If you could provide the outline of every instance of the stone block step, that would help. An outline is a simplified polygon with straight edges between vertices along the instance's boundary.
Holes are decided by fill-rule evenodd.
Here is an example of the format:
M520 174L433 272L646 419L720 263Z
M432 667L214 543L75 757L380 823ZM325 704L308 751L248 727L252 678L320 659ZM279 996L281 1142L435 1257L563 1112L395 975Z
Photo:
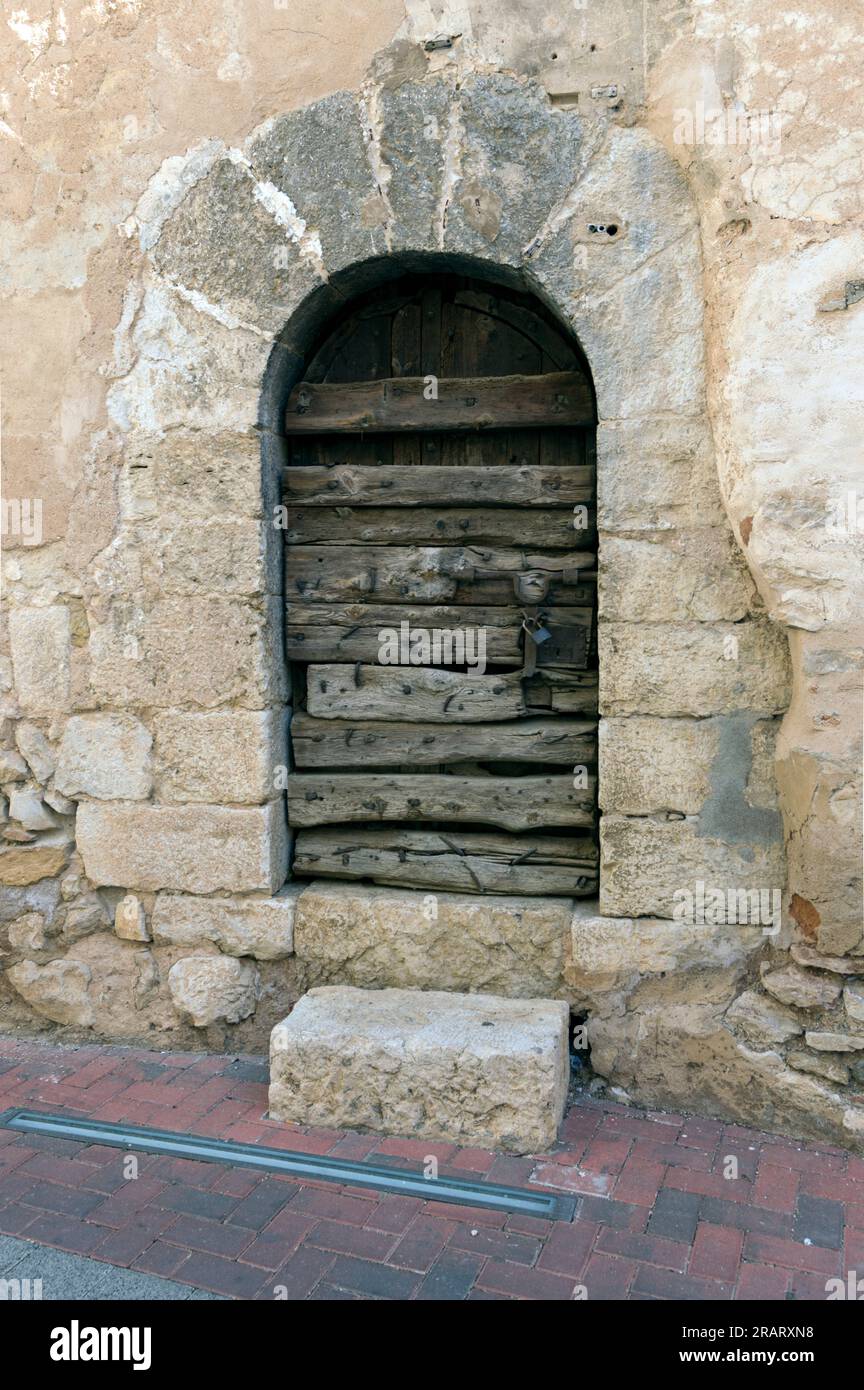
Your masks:
M541 1151L553 1142L564 1111L568 1082L568 1007L564 1002L546 999L511 999L488 995L397 989L365 990L348 986L314 988L300 999L289 1016L275 1027L271 1036L270 1114L275 1120L328 1127L363 1129L385 1134L496 1148L518 1153Z

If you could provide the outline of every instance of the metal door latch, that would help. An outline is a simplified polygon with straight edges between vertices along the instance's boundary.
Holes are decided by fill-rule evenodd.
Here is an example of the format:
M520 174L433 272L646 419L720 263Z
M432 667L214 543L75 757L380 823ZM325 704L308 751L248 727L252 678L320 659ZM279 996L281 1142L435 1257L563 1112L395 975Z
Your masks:
M521 604L534 605L544 602L548 594L552 581L559 581L565 584L580 584L580 572L578 568L571 567L565 569L550 571L536 569L517 572L511 570L474 568L471 576L476 579L485 579L506 578L512 581L516 598Z

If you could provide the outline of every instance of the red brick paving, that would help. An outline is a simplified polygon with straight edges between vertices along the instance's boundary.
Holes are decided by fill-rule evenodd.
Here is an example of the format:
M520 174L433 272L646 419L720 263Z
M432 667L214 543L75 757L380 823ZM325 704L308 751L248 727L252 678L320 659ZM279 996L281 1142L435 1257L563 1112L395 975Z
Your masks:
M203 1162L140 1154L134 1182L124 1174L124 1154L109 1146L21 1135L0 1128L0 1232L164 1276L237 1299L522 1300L751 1300L823 1300L826 1280L864 1266L864 1160L834 1147L804 1144L708 1119L642 1111L586 1099L570 1109L553 1150L532 1160L479 1149L277 1124L266 1119L266 1065L259 1059L93 1046L70 1048L0 1037L0 1107L42 1108L320 1154L412 1166L435 1154L443 1174L562 1191L577 1201L573 1222L553 1222L319 1182L301 1181ZM725 1177L730 1155L737 1159L737 1177Z

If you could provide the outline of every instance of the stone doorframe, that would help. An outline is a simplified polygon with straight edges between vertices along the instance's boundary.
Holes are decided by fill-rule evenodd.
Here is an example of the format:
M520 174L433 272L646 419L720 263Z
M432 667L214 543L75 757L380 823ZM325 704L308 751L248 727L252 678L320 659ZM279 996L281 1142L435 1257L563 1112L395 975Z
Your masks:
M128 432L127 454L189 450L202 474L220 477L209 512L206 567L191 578L194 537L162 546L162 591L208 593L250 637L242 665L227 673L220 640L207 657L216 669L176 703L270 709L284 697L279 649L280 533L270 524L284 458L279 418L311 342L349 298L406 271L457 271L534 292L579 340L593 372L598 406L598 520L602 545L600 598L602 878L600 907L604 915L673 917L674 895L710 867L736 887L783 887L778 818L766 775L746 800L755 736L758 762L789 699L787 644L782 630L766 619L722 508L706 415L700 248L696 212L677 166L646 133L552 109L539 88L499 73L456 82L438 77L334 96L266 123L237 151L214 141L164 165L128 224L147 256L132 326L136 363L111 391L113 414ZM250 477L254 419L262 441L261 478ZM265 877L277 888L283 845Z
M540 88L501 72L371 84L359 97L345 91L265 123L237 150L212 140L162 165L125 227L144 253L140 275L127 297L109 408L124 436L123 531L110 557L110 600L91 634L91 689L100 703L149 709L157 745L172 749L175 769L153 803L117 806L110 832L128 836L129 886L187 894L276 892L285 879L288 849L281 799L268 779L285 757L280 531L271 524L284 457L279 418L311 342L348 298L407 271L457 271L535 293L579 340L593 372L598 412L601 882L600 915L576 912L566 973L568 998L591 1012L594 1055L601 1070L646 1099L700 1104L805 1129L838 1132L844 1104L772 1053L753 1053L721 1021L770 939L756 926L717 927L674 917L680 893L704 884L739 889L784 890L784 852L773 768L774 737L791 693L785 631L768 619L723 509L707 416L700 242L696 212L680 170L645 131L552 108ZM91 878L110 814L103 801L79 809L79 843ZM123 592L141 573L141 519L158 558L150 597ZM166 856L164 838L180 828L184 844Z

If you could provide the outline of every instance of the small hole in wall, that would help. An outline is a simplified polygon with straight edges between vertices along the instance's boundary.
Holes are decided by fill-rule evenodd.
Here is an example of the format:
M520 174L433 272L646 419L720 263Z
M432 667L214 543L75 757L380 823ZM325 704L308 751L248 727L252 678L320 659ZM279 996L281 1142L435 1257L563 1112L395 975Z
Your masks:
M606 235L611 238L617 237L621 229L618 223L592 223L587 224L587 230L590 235L595 236L599 236Z
M555 59L556 61L558 56L557 53L552 53L551 58L554 62Z

